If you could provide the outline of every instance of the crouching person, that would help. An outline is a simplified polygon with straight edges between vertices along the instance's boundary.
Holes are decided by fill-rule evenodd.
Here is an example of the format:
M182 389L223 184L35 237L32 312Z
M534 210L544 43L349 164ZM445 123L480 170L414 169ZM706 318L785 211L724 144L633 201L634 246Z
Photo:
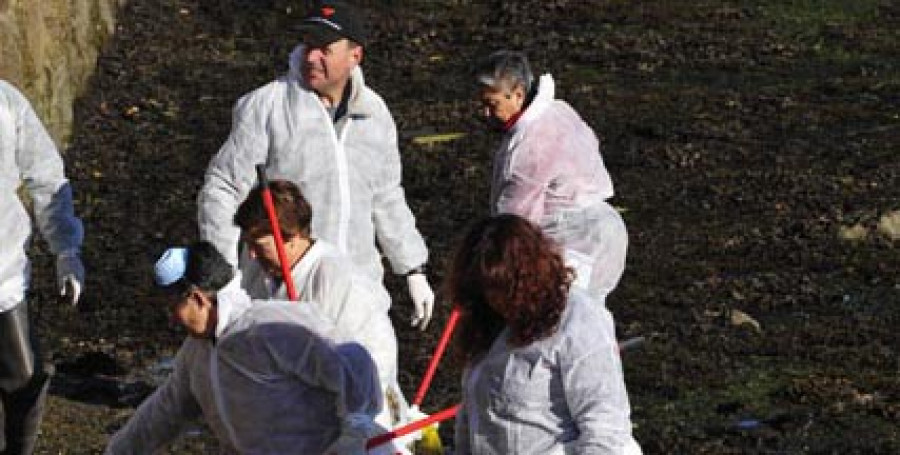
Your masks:
M455 438L457 455L530 454L641 454L632 436L629 404L611 314L586 292L571 287L574 272L566 266L557 246L534 225L517 215L499 215L477 223L462 240L451 267L448 283L450 298L463 309L457 339L464 364L462 406L456 418Z
M178 353L173 373L137 410L125 426L112 436L106 454L151 454L180 435L184 425L194 418L202 415L220 443L222 452L248 454L323 453L364 454L365 439L380 432L372 420L382 407L375 366L366 351L356 343L337 344L345 337L319 313L316 306L282 301L254 301L242 290L230 264L209 243L201 242L187 248L172 248L156 264L156 281L162 287L173 319L186 328L189 334Z
M377 366L386 406L377 421L387 427L392 427L406 419L407 403L400 390L397 380L397 340L388 312L392 300L382 284L367 277L345 256L328 242L310 237L311 208L295 184L285 180L271 180L269 186L294 286L301 302L310 302L334 325L368 350ZM254 299L288 299L271 225L262 200L262 188L256 186L237 209L234 222L241 230L241 236L245 245L239 262L242 273L242 285Z

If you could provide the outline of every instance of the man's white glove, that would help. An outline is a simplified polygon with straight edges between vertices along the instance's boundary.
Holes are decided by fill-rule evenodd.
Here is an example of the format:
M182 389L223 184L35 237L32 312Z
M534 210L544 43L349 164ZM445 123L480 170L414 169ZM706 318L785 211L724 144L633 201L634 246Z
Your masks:
M434 304L434 294L430 286L424 273L412 273L407 276L407 281L410 295L414 308L414 314L411 323L412 327L418 327L422 330L425 330L432 316Z
M77 249L71 249L64 251L57 255L56 262L57 283L60 294L63 300L74 306L78 303L83 288L85 271Z

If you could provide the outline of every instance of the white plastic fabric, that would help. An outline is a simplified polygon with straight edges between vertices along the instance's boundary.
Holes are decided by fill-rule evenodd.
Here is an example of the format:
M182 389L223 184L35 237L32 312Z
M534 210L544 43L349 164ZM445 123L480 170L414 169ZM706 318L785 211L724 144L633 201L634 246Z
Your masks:
M30 264L26 255L31 234L31 220L17 194L17 190L23 183L33 203L33 212L37 225L51 252L57 255L66 250L76 250L80 248L83 236L83 228L80 220L76 218L73 211L71 186L65 176L63 163L55 145L28 101L16 88L0 79L0 230L3 234L3 240L0 244L0 312L9 310L23 300L30 281Z
M304 256L292 268L293 281L301 302L314 304L320 313L344 333L350 334L369 351L378 366L380 376L389 381L395 380L397 373L397 346L396 337L389 317L390 297L382 285L358 273L356 268L328 242L316 239ZM258 262L245 256L242 260L242 286L254 300L288 300L286 288L281 280L274 281L265 272Z
M630 408L611 315L602 303L597 303L586 293L575 289L570 296L557 331L549 337L526 346L512 349L507 345L508 331L503 331L482 360L464 372L462 384L463 395L462 406L455 420L456 455L545 454L565 453L590 454L631 454L636 446L631 433ZM630 445L632 452L625 451Z
M354 413L344 418L341 429L341 434L337 441L326 450L325 455L411 455L410 451L403 446L397 444L395 439L368 450L365 449L365 443L371 438L386 432L385 428L372 420L371 415Z
M239 232L233 221L234 212L257 181L255 165L265 163L269 179L285 179L296 183L312 208L311 235L334 245L370 278L380 283L383 275L379 246L397 274L404 274L427 261L427 252L424 241L415 226L415 219L406 202L401 182L401 163L394 120L380 96L365 85L361 70L357 66L351 77L352 90L345 122L338 136L329 114L315 93L304 86L297 68L302 49L298 48L292 55L292 71L276 80L242 97L234 107L231 134L209 165L199 199L199 228L201 237L213 243L231 263L236 264Z
M399 406L398 414L405 413L406 401L402 396L396 397L400 387L391 387L397 384L398 367L397 362L398 351L396 337L388 312L390 305L390 296L380 282L375 282L365 276L329 243L322 240L315 240L311 247L294 266L291 272L300 301L299 305L315 305L320 313L340 330L368 350L377 366L383 392L393 394ZM287 292L282 280L272 280L258 263L244 254L241 259L242 285L254 300L288 300ZM379 422L389 426L395 416L389 416L387 405Z
M342 435L344 421L350 414L364 414L373 418L382 406L376 368L364 348L352 342L321 315L315 305L299 305L294 302L274 301L251 301L249 297L235 282L218 293L218 319L216 343L204 339L188 338L179 350L172 375L137 410L125 426L112 436L106 454L151 454L177 437L191 419L202 415L221 444L221 452L249 454L322 453Z
M605 201L614 195L612 182L600 156L599 142L593 131L566 102L554 99L555 85L551 75L542 75L539 80L538 90L534 99L504 138L494 157L491 202L492 214L505 213L517 214L537 225L564 249L567 264L578 272L576 284L601 300L614 289L624 271L628 240L625 224L616 210Z

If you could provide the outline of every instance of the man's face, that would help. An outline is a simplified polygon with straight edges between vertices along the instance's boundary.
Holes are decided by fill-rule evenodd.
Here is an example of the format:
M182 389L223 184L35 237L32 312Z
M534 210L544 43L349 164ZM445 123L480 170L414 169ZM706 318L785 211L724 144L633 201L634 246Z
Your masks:
M329 44L316 46L308 43L304 50L304 57L302 69L302 75L305 83L312 89L321 94L330 94L342 90L352 71L362 60L362 47L353 45L346 39L340 39Z
M480 97L483 115L497 124L502 126L511 118L520 111L524 102L524 92L519 85L511 90L501 89L488 86L483 86L480 93Z
M211 316L212 306L210 300L202 298L200 291L194 290L190 290L170 297L170 302L169 306L171 321L184 327L190 336L197 338L208 338L212 332L210 325L215 318Z

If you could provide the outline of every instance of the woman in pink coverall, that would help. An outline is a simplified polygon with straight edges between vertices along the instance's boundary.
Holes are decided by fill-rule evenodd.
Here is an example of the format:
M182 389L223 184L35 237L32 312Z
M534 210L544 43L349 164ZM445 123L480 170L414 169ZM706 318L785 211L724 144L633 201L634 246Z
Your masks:
M620 214L606 201L614 195L612 183L599 151L599 142L593 131L566 102L554 98L555 86L553 78L547 73L536 81L524 53L503 50L493 53L478 66L476 75L485 114L503 133L502 141L494 156L491 197L491 214L509 213L522 216L538 226L563 248L566 264L576 271L575 287L584 289L602 302L617 284L624 270L628 240L626 228Z

